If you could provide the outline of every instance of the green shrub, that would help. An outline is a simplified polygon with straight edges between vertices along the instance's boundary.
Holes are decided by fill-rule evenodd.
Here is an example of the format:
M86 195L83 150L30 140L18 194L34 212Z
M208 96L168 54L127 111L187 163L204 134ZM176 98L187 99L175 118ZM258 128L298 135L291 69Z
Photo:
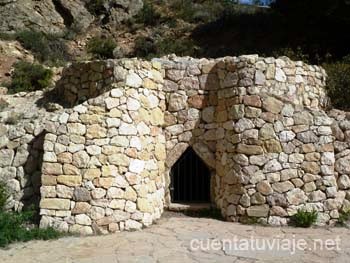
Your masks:
M20 241L25 242L30 240L34 240L43 239L41 240L55 239L61 236L59 232L51 228L44 229L40 229L34 226L29 227L30 222L33 218L34 212L30 211L22 212L18 213L12 212L3 212L3 210L0 214L0 247L5 247L11 243Z
M207 23L214 20L219 18L227 7L232 5L232 1L218 0L206 0L202 1L182 0L175 0L171 2L170 8L175 12L176 17L188 22L192 23L196 23L201 22Z
M5 207L8 197L8 191L4 182L0 182L0 212L4 211Z
M138 37L135 42L135 49L134 54L136 57L147 58L152 58L157 56L157 48L154 41L151 39L147 37Z
M141 23L147 26L154 26L160 23L161 19L161 16L154 7L153 4L146 2L145 1L142 8L136 16L135 18L137 23Z
M350 219L350 210L349 211L341 212L340 215L339 213L338 224L342 226L346 226Z
M350 109L350 62L348 58L346 58L339 62L323 64L323 66L328 74L327 83L326 89L329 97L330 97L332 105L333 106L339 109L348 110Z
M92 14L96 16L98 16L106 13L106 10L105 5L106 1L104 0L90 0L86 5L88 11Z
M308 63L310 62L310 58L309 55L304 52L301 47L296 47L298 48L294 49L287 47L288 48L283 48L276 50L272 51L272 56L275 57L286 56L295 61L302 61Z
M191 39L184 38L170 37L165 37L167 38L163 38L156 42L157 52L159 56L161 56L169 54L174 53L179 56L196 56L196 52L198 51L198 47L195 44Z
M105 38L105 39L97 37L95 37L90 40L89 41L87 47L88 52L92 54L95 58L102 59L114 58L113 57L113 51L117 46L115 42L112 38Z
M145 2L142 9L140 10L135 19L137 23L141 23L148 26L154 26L160 23L161 17L161 15L156 11L154 7L151 3Z
M17 92L26 91L30 91L41 90L49 86L51 82L53 74L51 70L46 68L39 64L34 64L22 61L15 64L13 73L11 87L10 85L9 91L13 93Z
M69 57L65 43L60 39L60 36L52 34L45 34L41 32L31 31L21 31L16 34L17 40L21 43L23 47L33 52L35 57L41 62L57 65L56 64L62 65L65 61L69 60Z
M303 228L309 227L315 223L317 219L318 215L318 213L316 210L310 211L312 212L308 211L299 209L296 214L294 214L291 218L291 222L294 226L301 227L305 227Z
M155 57L159 57L170 54L174 53L179 56L196 56L198 52L198 48L195 44L191 39L182 38L178 38L171 36L155 40L151 39L152 38L141 37L136 40L134 52L135 56L150 59Z

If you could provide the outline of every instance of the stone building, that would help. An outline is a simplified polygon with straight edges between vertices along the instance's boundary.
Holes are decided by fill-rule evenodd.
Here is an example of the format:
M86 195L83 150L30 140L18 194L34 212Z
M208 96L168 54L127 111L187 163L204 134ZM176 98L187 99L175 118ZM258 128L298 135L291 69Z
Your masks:
M46 114L45 121L40 121L43 135L40 192L41 227L52 226L61 230L86 234L111 232L136 229L152 224L172 202L209 202L220 210L227 221L242 221L252 216L272 225L287 225L289 217L299 209L318 210L318 225L333 224L339 216L339 211L349 209L350 179L349 135L350 125L345 113L335 110L327 114L323 109L326 98L324 90L326 74L322 68L292 61L285 57L274 59L250 55L215 59L200 59L169 57L147 61L128 59L75 63L64 70L61 80L57 83L56 96L64 100L65 108L59 112ZM7 160L0 164L1 170L25 170L22 164L16 166L16 158L21 151L8 147L11 137L0 149L0 160ZM20 207L21 202L14 196L13 203ZM10 128L4 126L3 136L9 133ZM199 169L187 170L191 164ZM23 192L23 187L19 187L18 192Z

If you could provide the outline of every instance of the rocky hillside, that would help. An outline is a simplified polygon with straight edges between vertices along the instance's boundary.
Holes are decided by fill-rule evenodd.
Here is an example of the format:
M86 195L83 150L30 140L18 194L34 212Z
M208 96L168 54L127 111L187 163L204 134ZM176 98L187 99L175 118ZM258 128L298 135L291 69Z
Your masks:
M95 19L94 15L99 15L89 8L95 6L98 10L107 12L109 21L121 22L129 18L137 13L142 8L143 4L142 0L123 1L125 0L103 1L75 0L50 0L44 1L26 0L22 1L12 0L0 0L0 12L2 16L0 20L0 32L14 32L22 30L26 30L41 31L47 33L57 33L62 34L69 30L75 30L83 32L92 24ZM104 2L100 6L96 7L99 3Z

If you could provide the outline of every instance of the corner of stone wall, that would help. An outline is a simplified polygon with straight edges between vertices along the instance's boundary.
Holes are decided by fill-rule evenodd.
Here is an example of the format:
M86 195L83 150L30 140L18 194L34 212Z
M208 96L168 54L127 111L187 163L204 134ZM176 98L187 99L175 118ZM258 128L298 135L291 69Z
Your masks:
M68 69L68 75L63 77L60 90L72 105L79 104L67 110L49 125L50 129L45 138L45 150L43 168L40 206L42 218L41 227L52 226L64 231L86 234L113 232L120 230L139 229L150 224L159 218L163 211L164 189L164 178L165 140L161 127L164 121L165 100L160 92L163 79L160 64L134 60L92 62L74 65ZM79 100L86 100L80 104Z

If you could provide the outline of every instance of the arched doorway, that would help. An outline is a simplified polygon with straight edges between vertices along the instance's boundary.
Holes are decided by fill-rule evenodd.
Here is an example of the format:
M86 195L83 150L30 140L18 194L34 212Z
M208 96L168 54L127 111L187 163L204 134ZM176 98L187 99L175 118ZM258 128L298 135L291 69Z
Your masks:
M190 146L181 156L177 161L172 167L170 172L171 178L170 190L171 198L171 203L210 203L210 175L211 173L209 169L206 165L199 157Z

